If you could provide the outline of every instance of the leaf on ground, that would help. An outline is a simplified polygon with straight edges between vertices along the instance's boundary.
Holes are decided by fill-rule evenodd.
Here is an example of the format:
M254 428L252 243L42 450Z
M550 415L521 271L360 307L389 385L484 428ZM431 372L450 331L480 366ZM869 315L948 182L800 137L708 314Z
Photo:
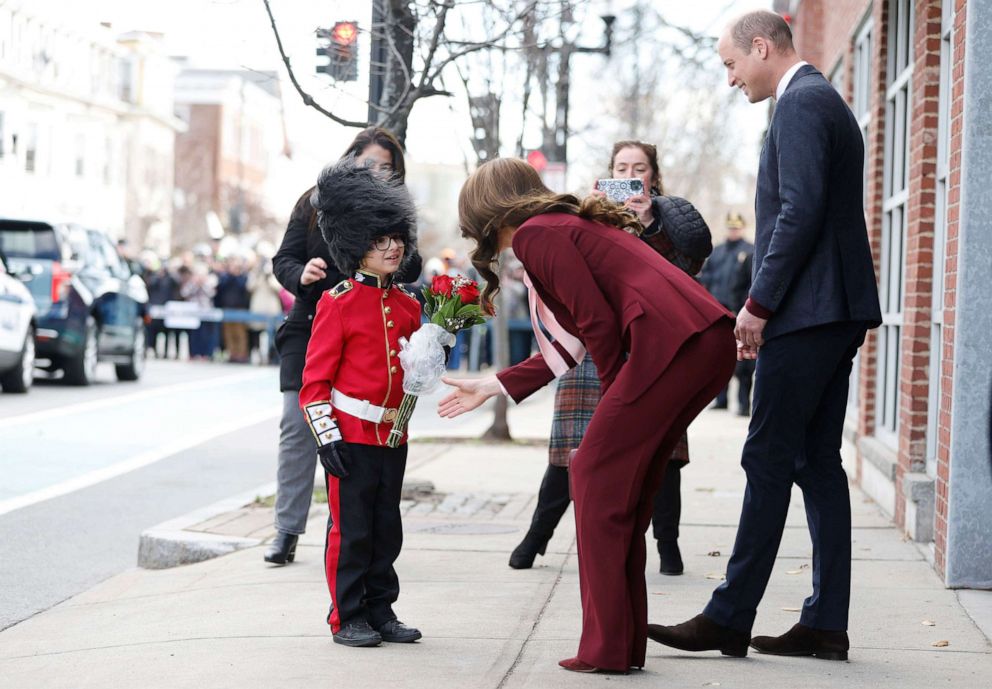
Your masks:
M720 557L722 552L718 550L714 550L707 553L708 556L713 557Z
M787 570L786 573L790 575L795 575L800 574L809 568L809 564L803 564L797 569L791 570Z
M936 641L931 644L934 647L946 647L950 645L950 642L947 640L938 640L940 641Z
M936 624L934 621L930 620L924 620L920 623L925 626L935 626Z
M715 492L715 488L711 487L698 487L694 489L697 492Z
M706 579L716 580L721 581L725 579L725 575L721 573L707 573L705 576Z
M788 612L801 612L801 608L795 607L782 607L781 610Z

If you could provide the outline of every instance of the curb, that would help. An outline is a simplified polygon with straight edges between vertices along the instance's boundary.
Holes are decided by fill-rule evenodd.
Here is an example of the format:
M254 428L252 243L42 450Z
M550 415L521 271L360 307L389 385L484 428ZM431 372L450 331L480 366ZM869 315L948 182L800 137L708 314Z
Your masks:
M261 539L234 537L186 530L190 527L224 513L239 509L252 502L258 496L267 496L275 493L276 483L270 482L238 495L230 497L155 526L142 532L140 536L137 561L139 567L147 569L165 569L207 560L261 544Z

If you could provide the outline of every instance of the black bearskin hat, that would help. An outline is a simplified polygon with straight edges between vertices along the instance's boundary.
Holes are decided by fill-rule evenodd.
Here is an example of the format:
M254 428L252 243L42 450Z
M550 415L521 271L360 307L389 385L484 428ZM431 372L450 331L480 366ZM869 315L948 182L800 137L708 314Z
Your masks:
M375 239L396 234L403 238L405 244L403 260L398 272L403 271L416 253L416 208L408 191L400 180L379 177L369 168L356 164L352 158L327 165L320 174L310 202L318 212L318 224L331 256L338 269L347 276L354 274Z

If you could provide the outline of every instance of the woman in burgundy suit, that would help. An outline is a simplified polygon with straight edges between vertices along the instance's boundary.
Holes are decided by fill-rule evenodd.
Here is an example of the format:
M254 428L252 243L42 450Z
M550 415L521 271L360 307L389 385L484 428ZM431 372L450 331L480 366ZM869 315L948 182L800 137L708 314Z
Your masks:
M556 340L551 343L534 323L541 353L493 376L471 380L444 379L456 389L438 404L441 417L454 417L478 407L488 398L504 391L518 403L581 360L587 349L599 372L603 396L569 470L576 522L583 627L577 656L560 662L566 669L584 672L623 671L644 666L647 632L646 555L645 534L668 457L689 424L729 380L736 361L732 316L699 285L633 235L642 231L634 216L599 199L552 194L529 165L517 159L498 159L482 165L467 180L458 198L462 234L476 243L471 260L487 282L482 301L489 306L500 282L495 267L500 251L511 247L525 268L531 287L532 311Z

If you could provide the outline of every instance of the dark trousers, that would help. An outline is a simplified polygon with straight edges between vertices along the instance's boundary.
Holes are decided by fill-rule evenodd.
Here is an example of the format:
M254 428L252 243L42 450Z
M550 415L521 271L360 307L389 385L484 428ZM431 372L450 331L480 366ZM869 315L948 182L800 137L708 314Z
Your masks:
M341 479L326 474L329 509L330 513L325 546L325 569L332 605L328 620L333 632L338 632L343 624L364 619L375 628L396 617L391 607L399 596L399 581L393 565L401 550L403 537L399 504L407 455L407 445L393 448L347 443L349 477Z
M734 376L738 383L738 411L743 412L749 412L751 407L751 396L752 386L755 369L755 361L751 360L738 361L734 372ZM728 386L723 389L717 396L716 401L716 406L724 408L728 406Z
M549 464L542 481L529 532L543 539L547 540L551 538L570 502L568 471L566 468ZM679 534L679 527L681 511L680 476L684 463L680 461L671 461L668 465L661 485L655 497L652 521L654 537L660 542L677 541Z
M840 449L852 361L867 331L864 324L845 322L825 325L779 336L764 343L757 360L753 415L741 458L747 484L736 540L728 566L726 580L714 593L703 614L722 625L749 633L772 570L783 533L793 483L802 489L813 550L812 595L805 600L800 622L808 627L838 631L847 629L850 592L851 522L848 480L841 464Z

